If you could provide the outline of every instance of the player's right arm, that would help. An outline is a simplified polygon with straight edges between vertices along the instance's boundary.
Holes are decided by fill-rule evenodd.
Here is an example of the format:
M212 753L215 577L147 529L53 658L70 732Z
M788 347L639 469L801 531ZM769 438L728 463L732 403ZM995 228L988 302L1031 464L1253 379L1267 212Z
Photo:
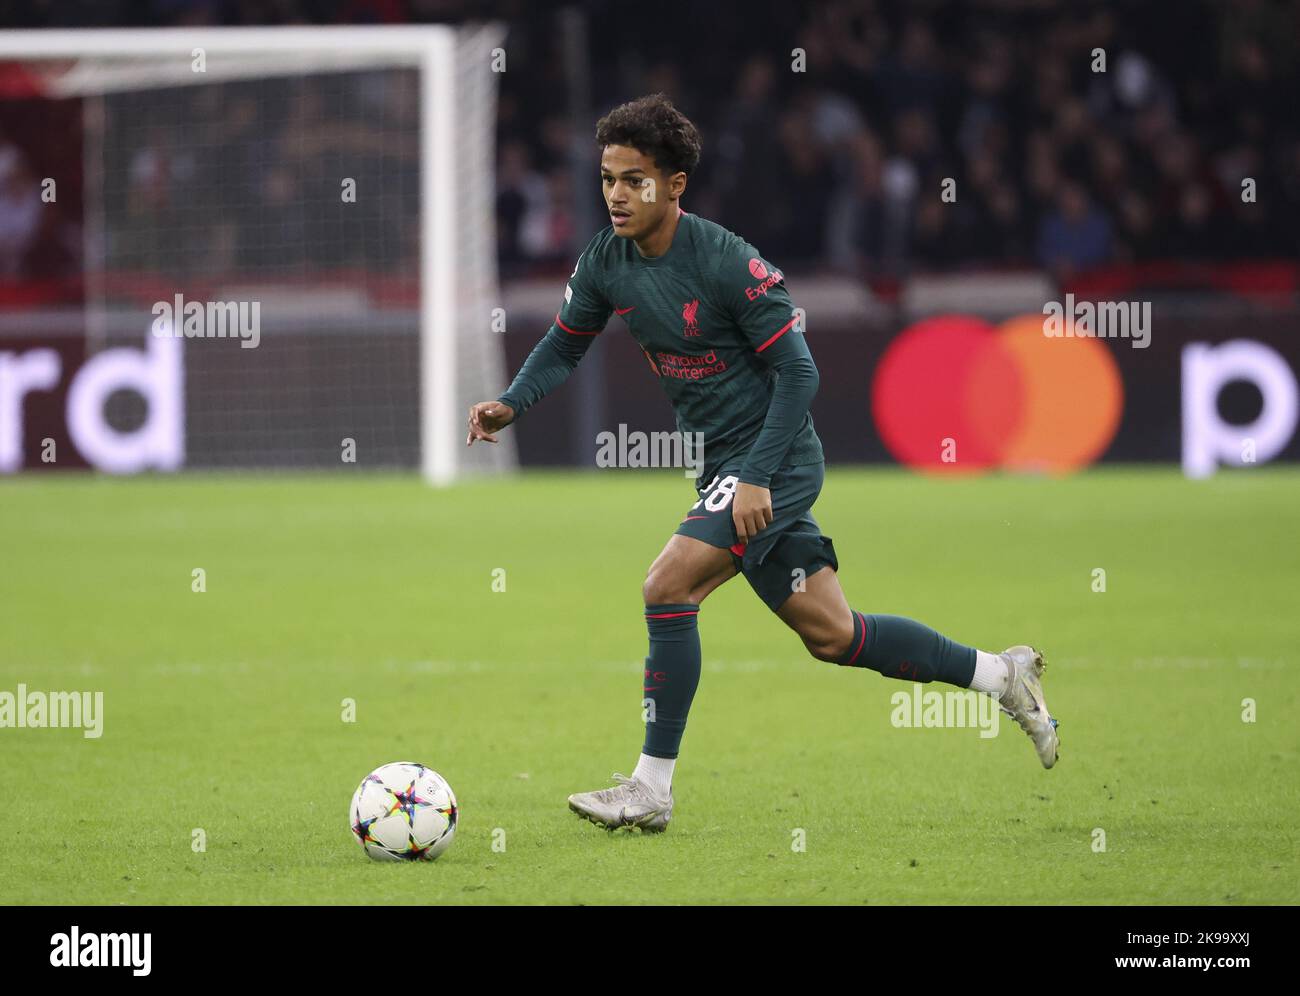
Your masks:
M593 251L610 230L606 230L596 236L580 256L565 289L564 300L553 325L533 349L507 390L494 402L480 402L470 408L468 446L478 439L496 442L493 433L518 419L523 413L564 382L577 366L595 338L604 328L613 309L602 292Z

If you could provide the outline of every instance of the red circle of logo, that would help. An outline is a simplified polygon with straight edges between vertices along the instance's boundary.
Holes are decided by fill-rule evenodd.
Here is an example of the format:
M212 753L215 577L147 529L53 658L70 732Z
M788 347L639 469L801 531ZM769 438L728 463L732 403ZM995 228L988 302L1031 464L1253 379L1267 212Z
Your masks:
M752 276L756 279L763 279L769 274L762 260L758 258L751 258L748 265Z

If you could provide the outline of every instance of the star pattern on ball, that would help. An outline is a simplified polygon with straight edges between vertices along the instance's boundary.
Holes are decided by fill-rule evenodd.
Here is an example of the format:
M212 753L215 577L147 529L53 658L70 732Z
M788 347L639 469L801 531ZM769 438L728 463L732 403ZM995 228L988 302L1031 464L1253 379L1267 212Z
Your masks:
M449 829L454 829L456 825L458 809L453 801L445 807L435 810L443 815L447 822Z
M419 845L414 838L408 835L408 845L405 851L401 852L395 852L402 858L406 860L419 860L423 859L428 851L436 841L426 845Z
M405 817L409 828L413 827L416 814L421 809L430 807L435 805L435 800L421 798L416 787L418 778L412 780L404 790L387 789L394 799L387 815L391 815L401 812Z
M364 820L358 819L352 826L352 830L362 844L371 843L378 843L377 839L370 834L370 827L379 817Z
M355 798L349 821L350 831L370 858L415 862L432 860L445 850L454 834L458 816L458 806L447 782L431 768L404 761L380 767L364 778ZM392 838L402 836L399 814L405 826L405 841L399 842Z

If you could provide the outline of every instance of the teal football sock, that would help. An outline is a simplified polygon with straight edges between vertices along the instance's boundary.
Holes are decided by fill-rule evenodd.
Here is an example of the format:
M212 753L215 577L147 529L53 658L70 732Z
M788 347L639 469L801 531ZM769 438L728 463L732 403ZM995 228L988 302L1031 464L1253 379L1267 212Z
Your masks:
M975 672L976 653L974 649L955 642L932 629L911 619L889 615L864 615L854 609L854 633L849 649L839 663L843 665L869 668L889 677L926 683L937 680L965 688L970 686Z
M644 662L643 703L647 718L643 753L658 758L676 758L686 725L687 717L699 680L701 668L701 650L697 624L699 606L692 604L665 604L645 607L645 615L649 636L649 654Z

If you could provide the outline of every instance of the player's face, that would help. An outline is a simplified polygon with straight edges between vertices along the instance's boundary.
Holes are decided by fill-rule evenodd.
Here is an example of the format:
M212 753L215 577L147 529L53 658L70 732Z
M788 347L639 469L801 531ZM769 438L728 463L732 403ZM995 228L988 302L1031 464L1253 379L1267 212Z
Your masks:
M666 175L657 168L650 157L629 146L609 145L604 148L601 161L601 176L602 190L615 234L627 238L640 239L655 231L676 207L676 200L685 184L685 174Z

